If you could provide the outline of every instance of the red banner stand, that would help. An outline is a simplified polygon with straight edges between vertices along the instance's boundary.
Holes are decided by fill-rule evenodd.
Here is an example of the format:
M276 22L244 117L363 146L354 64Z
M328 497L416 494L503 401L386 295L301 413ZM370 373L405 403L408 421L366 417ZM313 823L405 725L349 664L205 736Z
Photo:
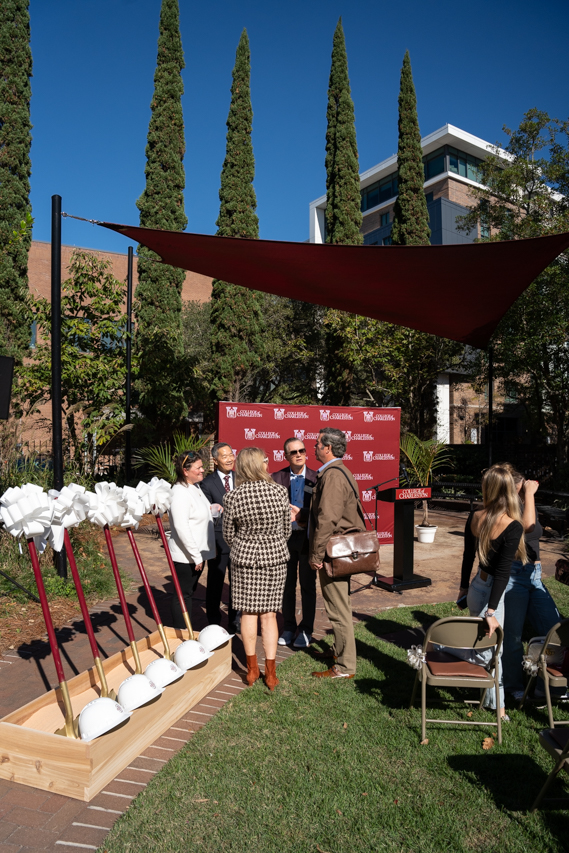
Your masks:
M218 402L218 440L226 442L237 452L245 446L258 446L264 449L269 458L269 472L272 473L286 466L283 446L286 439L292 437L303 441L307 450L306 464L315 471L321 466L313 454L319 430L327 426L338 428L345 432L348 444L344 460L358 483L365 517L369 527L376 529L380 544L391 544L393 540L393 507L388 504L383 505L379 519L377 513L376 491L373 484L388 482L399 478L400 408L341 407L329 406Z
M414 505L416 500L431 498L431 488L389 488L377 492L377 500L394 504L394 549L393 576L386 576L376 575L372 581L372 585L390 592L397 592L401 595L404 590L430 586L432 579L413 573L414 557Z

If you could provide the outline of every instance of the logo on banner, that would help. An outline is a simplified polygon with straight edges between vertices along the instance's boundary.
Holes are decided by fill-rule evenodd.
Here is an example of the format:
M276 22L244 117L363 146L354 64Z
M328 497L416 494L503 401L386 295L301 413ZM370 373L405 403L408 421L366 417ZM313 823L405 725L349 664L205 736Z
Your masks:
M237 416L237 408L238 407L235 406L231 407L227 407L226 409L226 413L228 418L236 418Z
M342 457L344 461L348 461L353 460L353 458L351 454L346 453L343 457Z
M322 421L337 420L353 420L353 416L351 413L343 412L339 412L331 413L330 410L324 410L320 409L320 417Z
M259 410L249 409L243 409L238 411L237 415L240 417L251 417L262 418L262 414Z
M275 408L274 411L274 415L275 419L280 420L284 419L285 415L285 411L284 408Z
M364 422L383 421L395 421L395 416L390 413L379 413L372 411L364 411L363 414Z
M284 450L273 450L274 460L275 461L283 461L284 459Z
M304 411L292 411L286 412L284 408L274 408L274 415L275 419L281 420L286 418L289 419L309 419L309 414Z
M321 408L320 413L320 419L323 421L328 421L330 418L330 410L322 410Z
M391 534L387 531L378 531L377 533L378 539L386 539L391 538Z
M391 454L387 453L373 453L373 451L363 451L363 458L364 462L383 461L393 461L395 457Z
M250 441L256 439L280 439L280 435L278 432L266 431L257 431L256 428L244 428L245 439Z
M345 431L346 436L348 441L353 440L351 441L361 440L372 441L374 440L374 436L370 434L366 433L354 433L351 431Z
M372 480L373 478L371 474L367 473L359 474L361 473L356 473L353 475L356 480Z
M304 440L305 436L305 430L294 430L295 437L300 440Z
M372 490L364 490L362 493L362 499L364 502L368 502L374 500L375 496L375 492Z

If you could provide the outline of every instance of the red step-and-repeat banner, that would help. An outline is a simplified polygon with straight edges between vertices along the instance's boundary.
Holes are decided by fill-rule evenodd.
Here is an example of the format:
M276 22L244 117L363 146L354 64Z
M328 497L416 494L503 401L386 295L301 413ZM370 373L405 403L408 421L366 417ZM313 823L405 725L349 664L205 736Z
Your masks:
M400 408L325 407L312 405L298 406L221 402L218 405L218 440L229 443L236 454L244 446L259 446L265 450L269 458L269 472L274 473L287 465L284 455L284 442L289 438L295 437L306 443L308 467L317 470L320 465L315 459L314 448L319 430L326 426L342 429L348 438L347 451L343 460L358 482L365 515L370 526L375 526L375 493L372 487L399 476ZM378 539L386 544L393 543L393 504L378 502ZM385 489L396 484L386 483Z

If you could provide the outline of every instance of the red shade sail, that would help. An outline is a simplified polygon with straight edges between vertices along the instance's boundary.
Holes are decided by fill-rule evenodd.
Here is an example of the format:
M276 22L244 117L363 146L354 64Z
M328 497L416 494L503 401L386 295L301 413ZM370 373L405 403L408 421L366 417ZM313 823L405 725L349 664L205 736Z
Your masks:
M228 238L107 223L99 223L142 244L157 253L165 263L235 284L280 296L327 306L408 327L482 348L486 347L502 316L534 279L562 252L569 247L569 233L517 241L469 244L424 246L347 246Z

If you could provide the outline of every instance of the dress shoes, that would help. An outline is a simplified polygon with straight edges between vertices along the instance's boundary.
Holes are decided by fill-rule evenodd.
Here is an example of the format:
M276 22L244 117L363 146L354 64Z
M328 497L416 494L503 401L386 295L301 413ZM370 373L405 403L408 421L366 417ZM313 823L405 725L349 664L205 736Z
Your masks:
M312 676L319 678L328 678L349 679L354 679L354 674L345 673L339 670L335 664L327 670L312 672Z

